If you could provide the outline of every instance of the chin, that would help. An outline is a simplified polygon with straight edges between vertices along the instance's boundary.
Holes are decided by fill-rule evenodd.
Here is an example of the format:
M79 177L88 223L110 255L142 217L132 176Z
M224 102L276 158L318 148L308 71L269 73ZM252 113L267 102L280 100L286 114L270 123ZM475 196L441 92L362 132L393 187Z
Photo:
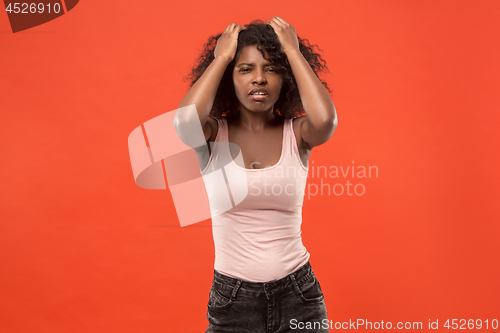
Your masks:
M251 112L257 112L255 113L264 112L268 112L268 111L273 109L274 105L274 103L272 104L254 104L252 103L251 105L240 103L244 108Z

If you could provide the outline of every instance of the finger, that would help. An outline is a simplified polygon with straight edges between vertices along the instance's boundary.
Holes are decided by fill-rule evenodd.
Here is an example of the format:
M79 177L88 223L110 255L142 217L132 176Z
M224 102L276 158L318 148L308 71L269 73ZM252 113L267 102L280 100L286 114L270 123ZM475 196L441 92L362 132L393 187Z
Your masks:
M237 26L233 32L231 32L237 36L239 36L239 34L242 30L246 29L245 27L241 26Z
M272 26L275 27L273 26L278 26L278 24L272 19L270 20L269 20L267 24Z
M270 19L267 21L267 24L271 24L269 23L274 22L276 21L276 17L274 17Z
M273 31L276 33L278 26L275 24L277 23L271 22L267 24L272 27Z
M272 22L270 23L274 23L277 26L283 28L285 27L285 25L275 17L276 18L274 18L270 20Z
M281 23L286 25L287 23L285 20L278 16L274 17Z

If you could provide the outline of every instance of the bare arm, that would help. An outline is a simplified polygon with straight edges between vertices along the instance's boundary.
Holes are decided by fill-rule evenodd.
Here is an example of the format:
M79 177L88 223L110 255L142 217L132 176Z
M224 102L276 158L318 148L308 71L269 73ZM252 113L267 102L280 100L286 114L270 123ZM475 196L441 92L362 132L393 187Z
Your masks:
M238 35L243 27L234 23L230 23L217 41L217 45L214 51L215 59L208 67L200 78L191 88L180 103L179 108L185 109L178 110L174 119L174 126L180 138L185 142L193 134L193 130L199 129L200 124L207 142L212 132L210 124L207 121L215 99L216 93L223 75L228 65L233 59L235 55L237 45ZM195 104L196 112L190 108L185 108L184 107Z
M289 62L296 80L300 96L307 117L302 122L300 128L302 138L311 148L322 144L329 140L337 126L338 122L336 111L334 104L325 88L299 50L298 40L295 32L295 28L279 17L276 17L268 21L278 36L284 52L287 56Z

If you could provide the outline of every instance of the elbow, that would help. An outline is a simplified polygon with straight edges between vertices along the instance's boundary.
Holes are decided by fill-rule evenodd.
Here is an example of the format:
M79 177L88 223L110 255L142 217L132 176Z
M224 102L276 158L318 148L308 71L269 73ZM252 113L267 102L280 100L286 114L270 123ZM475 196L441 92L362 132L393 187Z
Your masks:
M173 122L174 127L178 134L181 132L187 132L186 128L191 129L197 125L200 126L200 121L198 113L194 104L189 105L184 107L180 106L175 112L176 112L174 117Z
M338 124L338 120L337 117L332 117L324 120L323 125L322 127L318 128L317 133L321 133L321 135L322 139L321 139L319 144L321 144L327 142L332 136Z
M179 106L175 112L174 121L174 128L175 128L177 132L182 126L190 121L189 119L192 117L192 112L188 112L191 111L183 108L185 107Z
M186 122L181 115L180 115L178 111L174 117L173 122L173 124L174 128L178 135L180 135L181 132L183 132L183 127L185 127Z
M194 148L201 146L205 143L205 138L202 126L194 105L178 109L177 108L173 121L173 126L180 140L189 147Z
M184 119L182 119L183 117L181 114L180 116L178 111L174 118L173 122L173 126L180 140L186 143L188 136L189 130L188 126L189 122Z
M333 109L332 110L331 115L332 116L328 117L328 122L330 125L332 133L332 135L338 125L338 118L335 106L332 104Z
M338 125L338 118L335 111L331 112L333 113L329 113L316 121L317 122L312 122L309 124L312 129L314 129L315 132L320 133L324 133L324 135L328 136L328 139L333 134Z
M333 133L338 125L338 118L336 114L335 114L331 117L329 117L324 120L325 127L327 127L333 135Z
M335 112L334 116L330 117L329 117L324 121L326 130L328 139L329 140L335 131L338 125L338 119Z
M332 122L333 131L335 131L336 127L337 129L338 123L338 118L336 115Z
M331 138L337 127L338 123L337 117L334 118L329 120L329 128L328 141Z
M337 112L332 100L330 98L328 103L323 107L323 119L322 123L324 127L329 129L332 133L336 128L338 124Z
M186 124L180 118L179 113L177 113L174 118L173 122L173 126L176 133L178 137L183 143L187 144L187 138L188 138L186 134L188 132L186 128Z

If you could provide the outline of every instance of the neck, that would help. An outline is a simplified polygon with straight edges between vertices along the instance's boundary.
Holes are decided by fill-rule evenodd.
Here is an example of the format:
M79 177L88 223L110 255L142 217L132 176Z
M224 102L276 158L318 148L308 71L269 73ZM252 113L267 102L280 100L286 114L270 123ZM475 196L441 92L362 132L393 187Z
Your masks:
M248 110L240 104L240 109L239 116L236 122L242 127L249 130L260 130L273 124L274 124L279 116L274 112L274 107L267 111L261 112L253 112Z

